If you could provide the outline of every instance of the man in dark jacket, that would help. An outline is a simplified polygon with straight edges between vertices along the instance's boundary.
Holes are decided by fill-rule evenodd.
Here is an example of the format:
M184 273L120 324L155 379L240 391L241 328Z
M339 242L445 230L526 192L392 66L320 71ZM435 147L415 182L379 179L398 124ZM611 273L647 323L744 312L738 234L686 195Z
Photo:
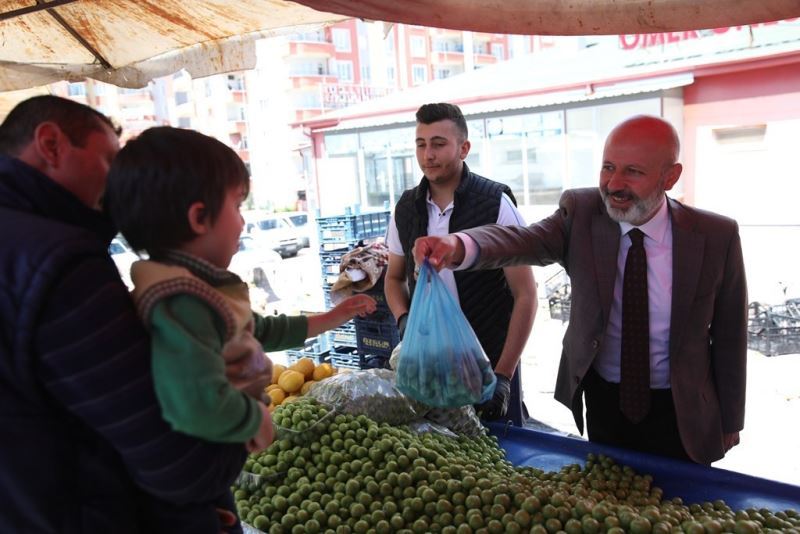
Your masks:
M0 511L0 532L82 533L187 532L218 533L222 527L213 502L224 500L246 457L242 446L211 444L172 431L161 418L151 379L149 341L107 248L116 231L100 209L107 171L119 148L117 133L108 118L86 106L53 96L38 96L18 104L0 126L0 290L0 476L0 491L4 501Z
M415 239L428 235L441 235L491 223L510 224L523 224L511 191L507 186L472 173L464 162L470 150L466 120L458 106L446 102L422 105L417 112L416 145L417 160L424 175L417 187L405 191L397 204L387 235L387 245L390 251L384 285L387 302L396 318L402 335L415 286L414 261L412 250ZM536 293L532 270L526 266L460 274L445 270L439 275L460 306L492 364L497 380L493 397L478 408L483 418L491 420L510 420L521 426L527 417L521 396L519 361L531 329L536 309Z

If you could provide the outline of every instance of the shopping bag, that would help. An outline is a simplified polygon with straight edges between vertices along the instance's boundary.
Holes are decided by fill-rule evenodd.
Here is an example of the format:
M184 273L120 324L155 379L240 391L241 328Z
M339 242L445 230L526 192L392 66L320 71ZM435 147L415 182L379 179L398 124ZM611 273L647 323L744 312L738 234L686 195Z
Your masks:
M397 388L410 397L431 406L445 408L452 408L485 402L493 395L496 379L489 361L469 323L455 300L436 271L425 260L419 272L397 365Z

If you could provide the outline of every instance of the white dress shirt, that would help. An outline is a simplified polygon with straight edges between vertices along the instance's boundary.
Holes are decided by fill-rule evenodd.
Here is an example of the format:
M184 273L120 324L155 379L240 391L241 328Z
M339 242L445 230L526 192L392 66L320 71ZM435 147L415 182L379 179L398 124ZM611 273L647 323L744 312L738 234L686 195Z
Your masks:
M441 236L449 234L449 224L453 209L453 201L442 211L431 199L429 192L427 197L428 219L427 236ZM506 194L502 194L498 216L496 223L504 225L525 225L524 219L517 208ZM390 253L397 255L404 256L405 252L401 244L393 213L388 229L386 243ZM459 298L453 271L449 269L442 269L439 274L451 294L459 303Z
M645 235L644 244L647 260L648 298L650 341L650 384L652 389L670 388L669 344L672 292L672 226L666 199L657 212L647 223L638 227ZM622 294L624 271L628 250L631 245L630 237L626 234L635 226L621 221L620 245L617 258L617 267L612 306L603 342L593 365L594 369L607 381L619 383L620 378L621 333L622 319ZM465 256L460 266L454 270L466 269L474 264L478 255L478 246L467 234L458 233L465 247Z
M646 223L638 227L645 235L644 244L647 260L647 271L650 347L650 384L652 389L670 388L669 344L672 292L672 225L665 199L657 213ZM631 241L627 234L634 226L628 223L619 223L621 231L620 244L617 259L617 268L612 305L604 339L594 363L594 368L606 381L620 383L621 330L622 324L622 291L625 265Z

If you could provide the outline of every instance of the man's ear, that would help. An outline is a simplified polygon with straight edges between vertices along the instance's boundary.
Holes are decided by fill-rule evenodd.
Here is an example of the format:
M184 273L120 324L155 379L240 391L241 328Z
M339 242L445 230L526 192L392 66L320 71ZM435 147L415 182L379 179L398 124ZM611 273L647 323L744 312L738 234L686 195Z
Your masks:
M665 192L671 190L680 177L682 170L682 165L679 163L674 163L667 172L664 188Z
M193 232L198 235L203 235L208 232L211 226L207 210L204 203L200 202L196 202L191 204L187 212L188 221Z
M51 168L56 169L60 167L63 143L68 141L65 134L57 124L48 121L39 124L34 131L33 148L40 159L44 161L47 166Z
M469 140L465 140L461 145L460 152L460 158L461 160L465 160L468 155L469 152L471 147L471 144Z

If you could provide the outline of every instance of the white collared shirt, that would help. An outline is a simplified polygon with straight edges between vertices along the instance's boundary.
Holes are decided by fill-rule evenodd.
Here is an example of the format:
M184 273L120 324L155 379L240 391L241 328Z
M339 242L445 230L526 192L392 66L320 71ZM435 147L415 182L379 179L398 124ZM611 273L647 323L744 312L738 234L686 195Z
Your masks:
M427 197L428 219L427 236L441 236L449 234L449 224L453 209L453 201L442 210L432 201L429 192ZM507 195L503 192L496 223L503 225L525 225L524 219L516 207ZM393 213L387 233L386 244L391 254L403 256L404 252L397 229ZM458 293L453 271L449 269L442 269L439 274L450 292L458 302Z
M647 273L650 343L650 380L651 388L661 389L670 387L669 341L672 295L672 226L666 199L657 213L646 223L638 227L645 235L644 244L647 260ZM593 365L594 369L607 381L618 383L620 378L621 331L622 325L622 293L625 264L631 241L627 234L634 226L625 222L620 222L621 235L617 261L617 268L611 310L603 342Z

